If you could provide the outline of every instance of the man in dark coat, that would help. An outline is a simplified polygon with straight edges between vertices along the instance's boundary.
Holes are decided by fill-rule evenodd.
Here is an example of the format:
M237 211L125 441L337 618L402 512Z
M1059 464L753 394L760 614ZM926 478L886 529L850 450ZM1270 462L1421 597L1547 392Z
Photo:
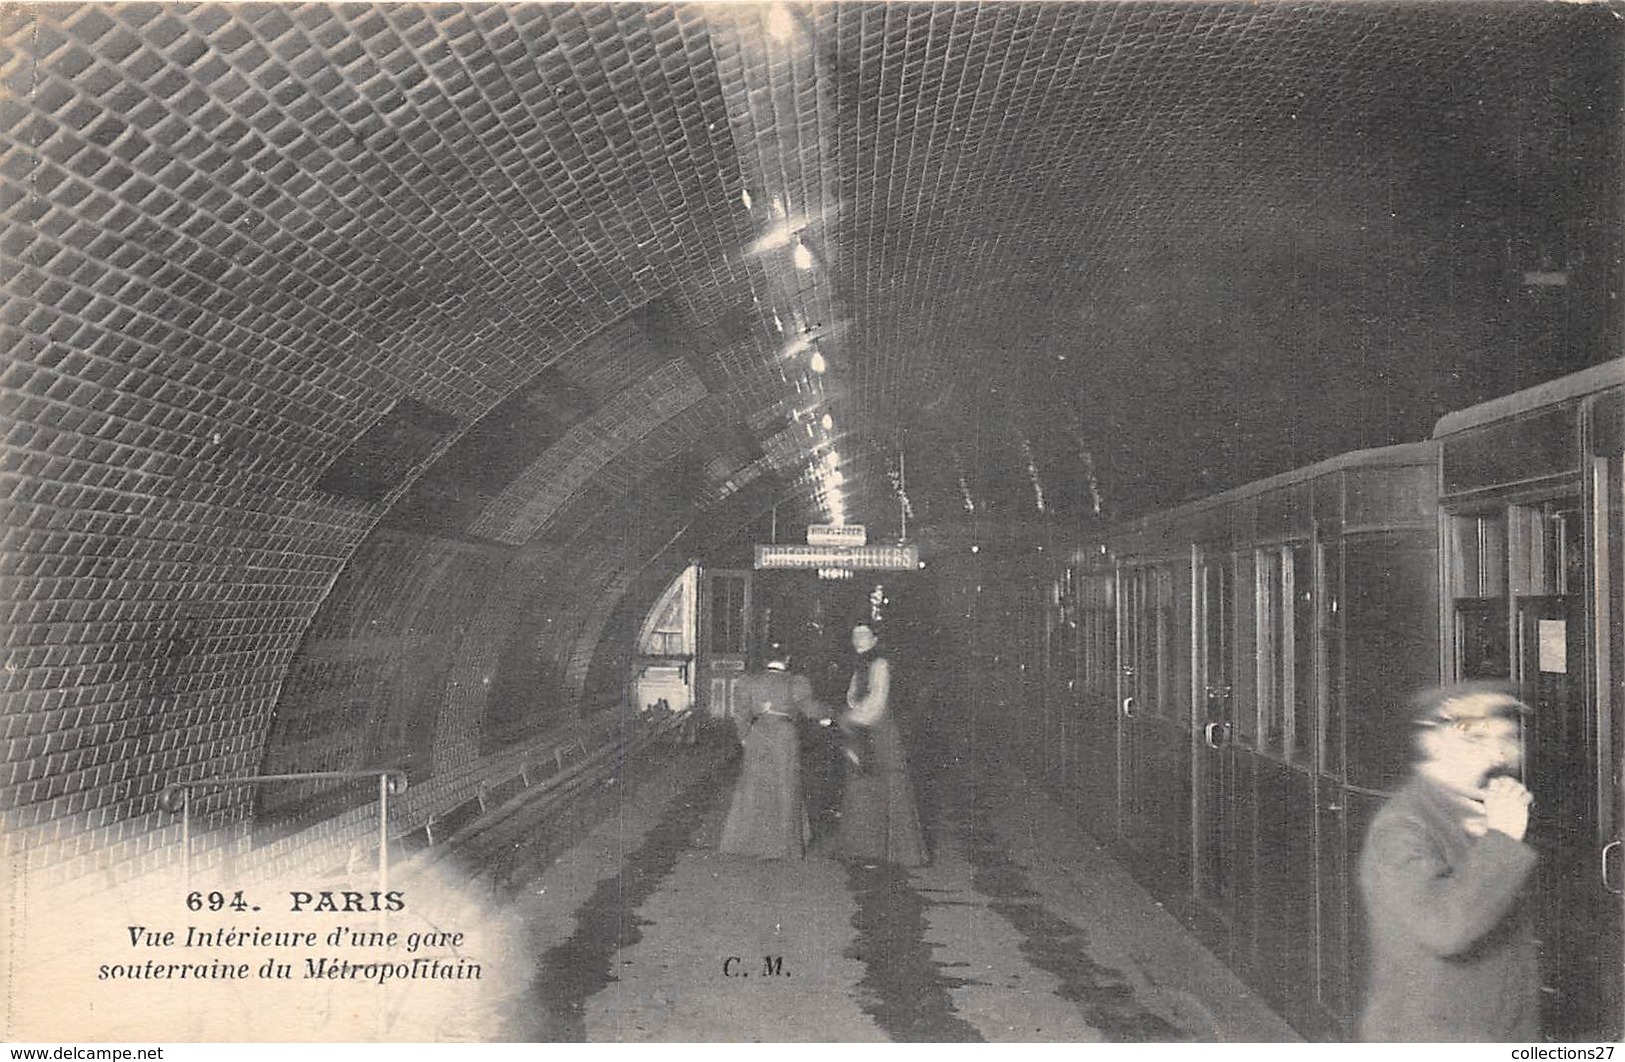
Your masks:
M1527 1042L1538 1036L1538 972L1532 918L1522 897L1537 860L1524 840L1531 797L1515 776L1521 760L1520 703L1503 688L1464 686L1434 691L1418 703L1418 762L1413 776L1391 799L1372 822L1360 862L1360 884L1368 915L1372 946L1370 987L1360 1027L1362 1040L1385 1042Z

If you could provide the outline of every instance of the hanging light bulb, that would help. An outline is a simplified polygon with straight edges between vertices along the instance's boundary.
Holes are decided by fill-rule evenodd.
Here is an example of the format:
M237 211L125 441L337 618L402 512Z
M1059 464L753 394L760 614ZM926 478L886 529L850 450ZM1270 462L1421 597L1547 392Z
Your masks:
M818 373L822 373L826 371L827 363L820 351L815 349L810 360L810 366L813 372Z

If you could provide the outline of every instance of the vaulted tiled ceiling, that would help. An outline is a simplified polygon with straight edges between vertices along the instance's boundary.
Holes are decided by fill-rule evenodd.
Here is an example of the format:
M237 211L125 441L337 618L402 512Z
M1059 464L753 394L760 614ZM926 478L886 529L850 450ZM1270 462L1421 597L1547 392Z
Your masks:
M3 193L8 389L56 404L71 429L181 466L219 456L284 499L336 493L394 519L518 545L547 528L575 499L608 489L632 513L672 475L705 506L762 480L804 520L829 516L824 453L840 452L851 517L888 525L902 482L920 519L984 512L1125 513L1358 447L1421 437L1439 412L1617 354L1621 19L1605 5L1155 4L861 4L771 5L57 5L5 11Z

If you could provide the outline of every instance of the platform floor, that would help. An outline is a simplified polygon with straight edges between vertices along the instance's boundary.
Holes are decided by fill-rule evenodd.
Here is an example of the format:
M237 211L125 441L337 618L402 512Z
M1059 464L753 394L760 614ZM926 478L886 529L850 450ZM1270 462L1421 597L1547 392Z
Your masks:
M830 858L821 842L804 861L768 862L721 854L715 846L737 763L704 748L684 748L644 768L609 817L522 883L512 903L535 979L504 1006L502 1039L607 1042L682 1041L1276 1041L1297 1039L1293 1031L1159 905L1053 801L1007 763L937 763L924 798L936 850L933 865L909 870L855 866Z

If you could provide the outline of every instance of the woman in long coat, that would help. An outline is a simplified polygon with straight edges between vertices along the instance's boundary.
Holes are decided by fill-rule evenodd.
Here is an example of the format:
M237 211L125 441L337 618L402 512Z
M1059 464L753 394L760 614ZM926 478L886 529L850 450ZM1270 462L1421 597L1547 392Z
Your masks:
M810 831L802 790L798 720L803 717L815 718L823 714L814 698L808 678L788 673L787 655L775 645L763 670L739 678L734 687L734 712L744 748L743 766L722 831L720 849L724 852L772 859L804 857Z
M847 693L847 709L840 719L842 728L849 736L850 744L842 806L839 850L845 857L868 864L889 863L904 866L920 866L928 860L899 728L891 711L892 669L880 647L879 638L872 624L860 623L853 628L852 643L859 656Z

